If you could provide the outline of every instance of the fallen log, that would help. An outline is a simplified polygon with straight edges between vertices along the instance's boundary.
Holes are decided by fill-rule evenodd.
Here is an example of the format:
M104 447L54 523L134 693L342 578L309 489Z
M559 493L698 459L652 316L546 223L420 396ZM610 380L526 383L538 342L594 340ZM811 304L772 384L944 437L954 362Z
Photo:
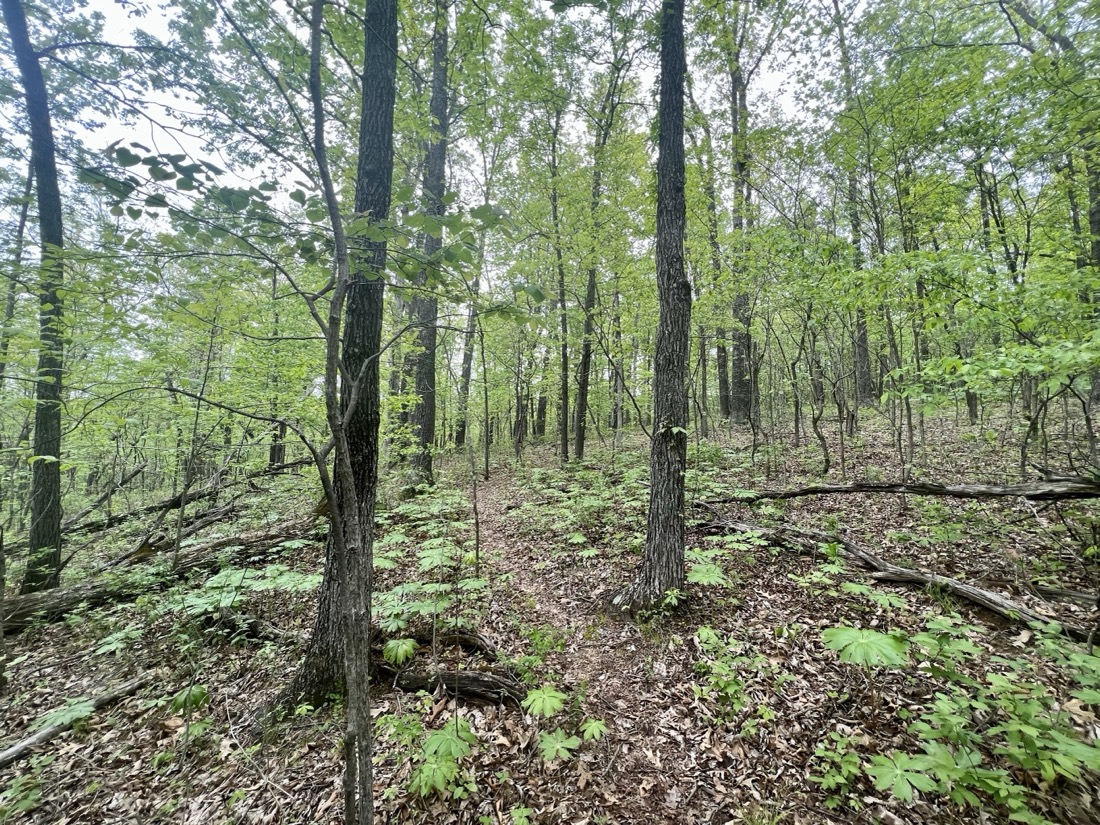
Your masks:
M178 509L185 500L181 493L167 499L123 513L112 515L111 517L69 526L65 532L72 533L106 530L128 521L145 515ZM261 477L280 474L293 469L313 464L312 459L303 459L297 461L265 468L242 477L241 481L247 482ZM231 485L223 485L186 494L186 503L190 504L216 496Z
M760 501L790 499L818 495L849 494L888 494L945 497L968 499L1011 498L1022 498L1033 501L1075 500L1100 498L1100 481L1084 477L1052 481L1030 482L1007 485L967 484L948 485L930 482L891 482L881 483L863 482L841 485L813 485L787 490L744 490L732 495L699 503L709 505L739 503L752 504Z
M840 550L841 555L856 562L873 573L873 578L881 581L937 587L959 598L985 608L1011 622L1027 624L1035 623L1048 624L1054 619L1039 614L1005 596L947 577L900 566L883 560L870 551L840 537L806 529L793 527L771 528L735 521L720 521L703 525L702 529L756 534L774 546L792 549L802 553L819 553L821 544L835 544ZM1089 639L1090 631L1070 624L1061 624L1062 632L1073 640L1085 642Z
M173 548L176 543L176 538L156 530L141 539L132 550L109 562L104 566L108 569L125 564L130 565L145 560L158 553ZM185 523L179 535L180 542L187 539L213 524L225 520L236 513L236 501L238 496L223 506L198 513Z
M111 484L93 503L62 523L61 529L62 535L74 530L83 518L100 507L116 492L142 473L148 464L146 460L127 473L118 481Z
M19 632L35 621L52 622L60 619L82 604L93 606L132 599L142 594L166 589L176 581L196 572L215 572L223 566L270 550L288 539L300 538L311 529L313 519L288 522L270 529L217 539L187 549L187 555L172 573L152 582L146 577L111 575L73 586L12 597L5 600L3 626L5 633Z
M49 742L72 727L75 720L75 719L45 727L0 753L0 769L5 768L28 755L36 748ZM153 683L155 676L154 672L147 672L91 699L92 710L96 711L114 703Z
M388 677L400 689L413 692L422 690L432 692L441 687L457 697L478 699L496 704L512 701L519 706L528 692L522 684L511 677L487 671L470 670L438 671L427 673L408 671L395 671L387 666L379 668L380 673Z

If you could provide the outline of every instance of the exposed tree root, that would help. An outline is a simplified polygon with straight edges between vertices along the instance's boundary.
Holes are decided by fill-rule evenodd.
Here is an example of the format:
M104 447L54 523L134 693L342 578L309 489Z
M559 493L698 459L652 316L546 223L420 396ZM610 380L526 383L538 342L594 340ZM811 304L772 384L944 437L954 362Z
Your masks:
M0 769L3 769L29 754L37 747L49 742L72 727L75 720L68 721L45 727L0 753ZM126 682L114 689L103 693L90 700L93 709L98 710L132 694L153 683L155 676L154 672L147 672Z
M843 556L872 571L876 580L883 581L936 587L954 596L985 608L1011 622L1027 624L1036 623L1049 624L1053 619L1041 615L1002 595L947 577L906 568L885 561L869 551L847 540L821 532L792 527L772 528L735 521L715 521L697 528L709 532L749 532L757 534L775 546L788 548L801 553L819 553L821 544L834 544L839 547ZM1090 631L1073 625L1061 624L1063 633L1076 641L1088 641Z
M710 505L736 503L749 504L765 500L789 499L817 495L865 493L870 494L902 494L970 499L1007 498L1017 497L1035 501L1047 501L1100 498L1100 480L1084 477L1005 485L970 484L947 485L929 482L856 483L844 485L813 485L787 490L744 491L735 495L703 502Z

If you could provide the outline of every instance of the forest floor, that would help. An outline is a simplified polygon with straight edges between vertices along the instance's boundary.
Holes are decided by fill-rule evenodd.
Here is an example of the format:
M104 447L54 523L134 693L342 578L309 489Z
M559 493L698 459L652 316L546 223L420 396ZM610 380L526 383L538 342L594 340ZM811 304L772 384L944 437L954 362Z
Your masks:
M1052 620L1087 626L1095 619L1089 604L1049 598L1050 588L1096 593L1098 577L1073 536L1096 519L1089 506L1046 508L1010 498L993 502L852 494L709 508L698 504L743 489L794 485L814 478L815 451L795 451L767 478L740 438L693 445L688 479L690 583L680 605L631 622L607 610L609 599L634 573L644 537L646 454L639 439L618 450L604 445L580 466L561 469L549 447L530 448L522 465L499 459L478 489L476 525L462 461L450 459L439 492L411 502L382 501L377 615L395 640L407 626L465 624L481 633L499 652L497 663L422 647L407 666L505 667L543 700L525 708L375 687L376 785L380 823L658 823L995 822L1016 819L1073 823L1100 822L1096 753L1099 657L936 591L881 583L842 560L827 542L809 553L771 546L756 535L721 528L722 520L808 527L863 545L892 562L957 578L1008 596ZM296 519L300 534L250 558L247 549L219 572L159 590L148 562L129 569L149 579L149 592L132 601L74 611L61 623L39 622L8 639L10 684L0 706L0 748L21 740L43 719L76 718L75 728L0 774L0 822L103 823L297 823L342 821L341 708L300 706L262 740L251 739L252 716L291 676L310 628L324 552L319 523L302 527L315 487L308 474L264 480L244 498L236 521L215 525L180 551L185 554L211 535L234 536ZM944 425L927 447L918 478L943 481L1014 481L1011 460L996 444ZM844 662L822 638L835 625L881 631L905 647L905 660L892 665ZM425 774L427 736L468 726L474 744L444 777ZM944 745L975 757L971 772L933 789L926 764L905 761ZM867 440L849 444L848 477L891 480L893 463ZM91 541L65 583L89 578L133 539L111 534ZM155 681L133 696L94 713L79 701L147 670ZM1073 766L1055 755L1073 751Z

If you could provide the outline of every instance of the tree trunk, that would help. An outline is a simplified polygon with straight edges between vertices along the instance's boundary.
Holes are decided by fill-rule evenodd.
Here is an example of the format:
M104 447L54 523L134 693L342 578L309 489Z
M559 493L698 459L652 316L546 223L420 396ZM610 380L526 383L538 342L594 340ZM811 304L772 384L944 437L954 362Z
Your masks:
M469 401L475 345L475 335L477 319L477 303L480 287L480 280L484 259L484 233L482 233L479 243L477 266L470 290L470 304L467 314L466 330L464 334L459 393L459 403L460 417L456 425L455 446L460 449L465 445L468 433Z
M619 102L622 75L629 64L621 60L617 53L612 62L600 108L595 125L596 137L593 149L593 174L590 201L590 211L592 227L592 246L590 250L591 259L588 266L584 304L584 330L578 374L578 385L575 406L574 431L574 453L576 461L581 461L584 455L592 354L594 323L593 315L597 297L597 270L596 261L598 252L599 210L602 194L602 156L612 131Z
M416 399L408 417L416 444L410 460L411 469L410 486L434 484L433 455L436 426L436 391L437 299L429 280L429 270L423 269L417 279L421 288L411 303L411 314L418 324L418 350L415 356L415 385ZM448 111L449 93L447 82L448 66L448 4L442 0L436 0L433 40L433 67L430 106L432 137L427 156L423 187L426 214L437 219L443 217L449 115ZM426 259L431 260L438 255L442 245L442 227L437 231L425 232L423 251Z
M659 604L668 591L684 588L684 492L687 446L688 406L687 381L692 293L684 265L685 202L684 105L684 81L686 65L683 26L684 0L663 0L660 15L661 39L657 195L656 263L660 310L655 353L654 421L650 461L651 479L646 540L641 568L633 582L613 599L615 605L633 614Z
M378 468L378 432L381 418L378 356L381 344L386 242L358 238L352 261L341 353L345 374L360 381L358 403L343 427L353 484L336 487L345 490L333 510L334 521L339 513L355 513L363 532L350 558L344 558L331 533L317 615L304 659L294 677L280 695L279 703L285 706L303 700L317 704L343 689L347 680L344 643L348 631L342 612L341 578L346 567L355 590L369 598L372 557L372 531ZM397 0L366 3L364 77L354 211L374 221L385 220L389 214L393 164L393 129L397 44ZM341 388L340 408L346 412L353 387L346 385ZM369 729L359 728L355 735L369 737ZM368 633L370 615L358 631ZM356 647L369 644L369 639L356 639ZM366 680L367 673L354 673L355 679ZM353 491L355 500L347 500L347 487ZM356 689L366 692L368 688L365 680ZM369 763L357 758L356 763L369 769Z
M61 500L60 481L61 403L63 353L62 302L60 290L64 280L62 206L56 162L56 152L47 91L39 59L30 41L24 10L19 0L0 0L0 4L23 85L30 132L40 231L39 332L39 355L35 393L35 416L28 561L20 592L29 593L58 586L61 569Z
M32 162L27 174L17 227L13 255L12 270L8 275L2 325L0 329L0 393L4 392L9 346L19 289L18 273L22 265L22 255L25 243L25 233L34 178L34 167ZM0 439L0 450L5 446Z
M560 457L563 463L569 461L569 380L568 357L568 324L565 297L566 290L565 281L564 255L561 243L561 224L559 208L558 143L563 113L560 107L553 114L551 126L551 157L550 162L551 184L550 200L554 250L557 276L558 304L560 327L560 352L559 435Z

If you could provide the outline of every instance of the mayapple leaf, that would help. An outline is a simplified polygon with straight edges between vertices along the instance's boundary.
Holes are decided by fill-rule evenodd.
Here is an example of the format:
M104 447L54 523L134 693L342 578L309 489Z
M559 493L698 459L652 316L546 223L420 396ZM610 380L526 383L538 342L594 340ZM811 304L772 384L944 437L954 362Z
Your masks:
M868 629L848 626L827 628L822 634L822 639L827 647L837 652L842 661L867 667L904 665L908 660L908 643L898 637Z

